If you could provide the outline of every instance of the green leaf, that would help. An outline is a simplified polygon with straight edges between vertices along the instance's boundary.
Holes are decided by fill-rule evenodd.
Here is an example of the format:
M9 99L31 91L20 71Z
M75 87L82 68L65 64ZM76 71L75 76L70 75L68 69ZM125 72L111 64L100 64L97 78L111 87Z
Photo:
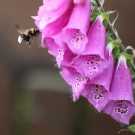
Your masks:
M128 127L129 131L133 131L131 132L135 133L135 125L131 125Z

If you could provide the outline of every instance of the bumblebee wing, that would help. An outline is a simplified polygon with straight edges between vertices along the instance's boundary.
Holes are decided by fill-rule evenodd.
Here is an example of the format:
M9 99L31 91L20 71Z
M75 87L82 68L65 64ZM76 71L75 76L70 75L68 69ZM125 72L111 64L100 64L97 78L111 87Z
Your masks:
M21 25L17 24L15 24L15 27L18 33L22 34L27 31L24 29L23 28Z

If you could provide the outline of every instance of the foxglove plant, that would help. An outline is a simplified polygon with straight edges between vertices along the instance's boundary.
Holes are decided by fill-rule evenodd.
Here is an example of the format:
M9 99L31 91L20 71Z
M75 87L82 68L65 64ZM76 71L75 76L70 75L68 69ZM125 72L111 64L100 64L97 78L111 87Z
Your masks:
M81 95L88 100L99 112L103 111L105 113L109 115L117 121L125 124L129 124L130 119L135 112L135 108L133 96L133 85L131 75L134 71L134 67L131 55L127 54L126 50L123 46L119 37L113 26L109 21L109 14L113 12L105 12L99 0L43 0L43 5L39 8L38 15L34 17L35 23L39 29L42 35L42 46L47 48L49 53L55 58L57 66L61 69L61 75L66 82L71 88L72 93L73 97L73 101L77 101ZM119 57L118 64L117 62L118 56ZM115 67L116 63L118 65Z

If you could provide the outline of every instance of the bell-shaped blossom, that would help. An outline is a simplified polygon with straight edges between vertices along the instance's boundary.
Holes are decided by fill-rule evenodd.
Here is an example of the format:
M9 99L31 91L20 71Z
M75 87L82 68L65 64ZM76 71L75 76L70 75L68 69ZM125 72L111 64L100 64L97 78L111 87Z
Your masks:
M64 42L66 42L69 48L73 53L78 54L82 53L85 48L86 45L88 41L87 37L87 33L89 29L90 24L91 8L91 4L90 0L86 0L81 4L75 4L75 5L72 12L70 19L67 25L64 29L63 31L63 35L62 38ZM75 3L75 0L74 1Z
M106 41L106 32L103 22L104 19L102 15L99 15L91 27L89 31L88 36L89 41L83 53L84 54L93 54L98 55L102 58L104 59L105 55Z
M101 112L108 102L110 98L110 87L112 80L113 73L114 69L114 59L112 53L113 48L114 48L112 43L110 43L107 45L106 54L106 67L103 71L101 75L100 73L98 76L98 70L97 72L97 76L90 81L85 88L85 90L83 90L82 95L86 98L87 98L90 103L100 112ZM99 69L102 68L102 65L100 65Z
M84 89L86 84L88 80L89 79L79 73L73 68L69 67L66 67L62 69L64 70L61 71L61 75L67 83L67 84L71 86L73 95L73 101L79 100L78 99Z
M38 15L32 18L36 19L35 20L35 23L41 32L44 36L49 36L57 34L67 23L68 22L74 5L72 0L44 0L43 3L43 5L39 8Z
M115 71L111 87L111 98L109 102L105 108L104 107L104 112L109 115L117 121L125 124L129 124L129 122L132 116L135 111L135 107L134 102L133 95L132 80L130 71L126 63L126 57L123 55L122 54L119 58L118 64L115 70Z
M85 88L82 92L81 95L85 97L94 107L96 109L100 112L101 112L108 102L110 98L110 92L107 90L106 90L104 86L97 84L87 84Z
M108 91L110 91L110 86L112 82L112 79L114 71L114 58L112 52L115 47L116 46L112 43L114 42L111 42L107 45L105 55L105 60L103 64L104 64L106 65L102 73L96 76L92 81L92 83L100 84L100 85L104 86L104 88ZM98 68L100 68L104 67L102 64L101 67Z
M79 72L87 77L92 81L95 77L97 77L103 73L107 67L108 65L107 60L101 59L102 58L98 55L92 54L88 54L90 55L80 55L74 58L73 61L73 67Z
M72 60L75 56L75 54L74 54L70 51L65 43L61 42L61 44L59 41L59 45L54 41L55 40L49 37L45 37L44 40L46 41L45 45L48 49L48 52L56 58L57 65L60 69L62 66L70 66L72 64Z

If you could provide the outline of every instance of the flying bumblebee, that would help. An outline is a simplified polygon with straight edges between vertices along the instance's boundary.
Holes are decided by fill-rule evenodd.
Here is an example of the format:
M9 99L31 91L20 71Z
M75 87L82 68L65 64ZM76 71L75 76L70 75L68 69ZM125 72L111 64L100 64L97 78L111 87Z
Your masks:
M33 37L38 37L40 33L41 32L37 29L33 28L27 29L23 29L20 25L16 24L15 26L19 34L18 39L18 43L21 44L23 42L25 42L30 45L30 43L31 45L30 40L33 39Z

